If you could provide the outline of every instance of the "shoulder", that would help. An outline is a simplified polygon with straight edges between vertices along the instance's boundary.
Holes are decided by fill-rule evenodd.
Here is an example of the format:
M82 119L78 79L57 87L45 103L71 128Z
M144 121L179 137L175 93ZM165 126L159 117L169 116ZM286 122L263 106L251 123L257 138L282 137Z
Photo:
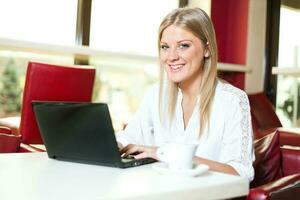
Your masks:
M234 100L234 99L242 101L247 100L247 94L242 90L224 81L220 80L218 80L216 90L216 96L218 96L226 99L230 100Z
M146 87L143 99L142 104L150 104L152 105L157 102L159 95L159 84L157 83L150 85L147 87Z
M144 95L148 98L150 97L157 96L159 93L159 84L157 83L156 83L149 85L146 89L146 95Z
M237 105L237 106L245 108L249 106L249 103L247 95L244 91L224 81L220 80L218 80L218 81L215 94L215 100L218 104L218 102L224 106L224 104L230 105L230 107Z

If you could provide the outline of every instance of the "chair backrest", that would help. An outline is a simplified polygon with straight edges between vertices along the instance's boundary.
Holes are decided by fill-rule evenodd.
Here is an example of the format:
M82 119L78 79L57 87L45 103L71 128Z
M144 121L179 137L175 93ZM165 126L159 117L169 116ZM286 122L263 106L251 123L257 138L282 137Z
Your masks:
M253 126L262 130L268 129L271 128L282 127L282 125L277 115L273 106L267 97L263 92L259 92L261 93L249 94L248 95L250 105L252 120Z
M84 102L91 102L95 75L95 68L91 67L63 66L33 62L29 62L27 69L23 97L21 117L20 128L20 133L22 136L22 142L28 144L43 144L35 118L31 103L33 100L50 101L61 101Z
M255 155L255 161L253 165L255 171L255 175L254 180L253 180L250 185L252 189L252 187L257 187L261 185L266 184L275 180L282 177L283 176L281 166L281 158L282 160L279 139L279 135L277 131L278 130L268 130L269 133L264 136L264 137L254 140L254 145L253 143Z

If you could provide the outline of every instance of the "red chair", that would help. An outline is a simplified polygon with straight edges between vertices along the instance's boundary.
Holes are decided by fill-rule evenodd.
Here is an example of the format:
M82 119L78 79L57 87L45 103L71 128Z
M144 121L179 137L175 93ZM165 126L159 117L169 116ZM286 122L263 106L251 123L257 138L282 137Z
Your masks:
M288 131L278 131L282 129L282 125L277 115L273 106L264 93L260 92L261 93L248 94L251 112L253 131L255 140L254 145L256 160L254 164L255 172L255 177L252 183L250 192L247 198L248 200L279 199L295 199L295 197L300 196L300 137L299 133Z
M282 127L282 125L277 115L273 106L267 97L263 92L258 93L250 94L249 93L248 97L251 109L253 124L259 128L264 130L267 129L271 128Z
M278 128L278 127L282 127L282 125L277 115L273 106L267 97L263 92L258 92L260 93L248 94L248 97L251 110L252 124L255 138L260 138L264 136L269 133L269 130L274 130ZM291 131L285 131L281 129L280 132L280 144L283 145L287 145L296 146L300 147L300 133L295 132Z
M19 130L14 132L19 133L22 137L22 143L18 151L25 152L37 150L29 145L33 144L43 144L32 108L31 102L34 100L49 101L60 101L83 102L91 102L95 75L95 68L91 67L86 67L72 66L72 67L32 62L29 62L26 74L26 78L23 96L22 109L21 113L20 126ZM8 125L4 120L0 120L0 123Z
M300 149L292 149L281 146L279 140L279 132L276 130L270 132L263 137L255 140L254 145L256 160L254 164L255 174L254 180L250 184L251 188L249 193L246 200L261 200L282 199L286 200L293 199L297 199L300 195Z
M21 135L16 135L12 134L11 128L5 127L0 126L0 153L6 153L13 152L17 152L21 141Z

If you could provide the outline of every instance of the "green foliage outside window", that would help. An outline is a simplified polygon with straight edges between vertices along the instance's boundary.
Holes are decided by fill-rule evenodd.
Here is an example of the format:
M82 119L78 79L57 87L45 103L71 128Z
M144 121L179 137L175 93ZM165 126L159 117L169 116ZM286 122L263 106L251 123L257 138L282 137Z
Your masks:
M1 75L0 80L1 85L0 86L0 113L3 115L8 115L16 113L19 113L21 109L21 89L19 83L19 81L14 60L9 60L4 70Z

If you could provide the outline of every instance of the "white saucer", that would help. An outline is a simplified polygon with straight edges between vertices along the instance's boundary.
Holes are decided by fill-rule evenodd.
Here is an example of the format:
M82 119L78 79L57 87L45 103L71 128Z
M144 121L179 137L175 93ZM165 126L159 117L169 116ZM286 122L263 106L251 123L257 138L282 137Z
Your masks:
M151 167L160 173L163 174L167 174L189 176L197 176L206 172L209 170L209 166L207 165L202 164L198 165L195 165L195 167L191 169L172 169L168 168L167 164L162 162L157 162L159 163L154 163Z

